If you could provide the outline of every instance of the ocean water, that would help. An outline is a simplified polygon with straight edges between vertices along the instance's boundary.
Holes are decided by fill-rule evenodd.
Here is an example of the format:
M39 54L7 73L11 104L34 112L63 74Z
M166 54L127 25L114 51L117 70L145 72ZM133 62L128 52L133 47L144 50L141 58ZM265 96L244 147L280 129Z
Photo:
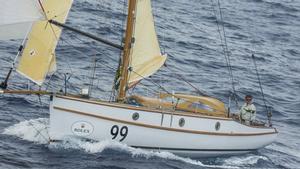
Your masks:
M49 121L48 106L49 99L46 95L42 97L25 95L0 95L0 168L6 169L15 168L78 168L141 169L160 168L164 169L217 168L299 168L300 164L300 57L300 0L220 0L223 21L220 19L219 10L216 0L191 0L187 1L173 0L153 0L152 4L156 28L162 51L168 54L167 66L163 68L148 80L143 80L141 85L133 92L150 94L161 90L151 82L157 83L165 87L168 91L196 93L195 89L190 86L179 78L178 73L202 91L227 103L231 88L231 81L222 48L215 12L219 22L224 24L226 37L239 104L243 103L244 94L252 94L258 111L258 118L265 121L264 104L251 55L255 54L258 69L267 104L273 108L272 123L279 131L279 136L273 144L254 152L236 156L225 156L210 158L191 159L164 152L153 152L132 148L120 143L107 140L96 143L83 142L79 140L69 139L55 145L48 145L48 126ZM92 92L92 96L103 99L109 99L115 71L120 54L118 50L65 30L64 31L56 51L58 70L42 89L57 90L64 88L64 76L70 77L67 89L71 92L76 92L90 83L91 73L90 67L97 58L94 85ZM68 18L67 24L119 44L121 43L126 11L124 0L75 0ZM1 81L5 77L21 42L16 40L13 41L0 41L0 75ZM33 88L37 87L14 72L9 82L9 89Z

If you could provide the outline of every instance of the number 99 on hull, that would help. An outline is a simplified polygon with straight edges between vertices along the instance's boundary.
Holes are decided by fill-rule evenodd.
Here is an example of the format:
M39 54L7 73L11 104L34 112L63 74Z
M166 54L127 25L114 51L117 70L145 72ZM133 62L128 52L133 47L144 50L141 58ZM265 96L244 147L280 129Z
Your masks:
M242 124L230 118L211 117L193 114L156 111L134 106L130 106L122 104L96 101L91 101L79 98L75 98L63 96L54 96L50 104L50 139L54 141L57 140L62 140L66 137L79 137L96 141L109 140L113 140L118 141L133 147L158 151L167 151L184 156L195 157L200 157L215 156L227 154L238 154L256 150L269 144L276 138L277 132L275 128L269 127L253 127Z

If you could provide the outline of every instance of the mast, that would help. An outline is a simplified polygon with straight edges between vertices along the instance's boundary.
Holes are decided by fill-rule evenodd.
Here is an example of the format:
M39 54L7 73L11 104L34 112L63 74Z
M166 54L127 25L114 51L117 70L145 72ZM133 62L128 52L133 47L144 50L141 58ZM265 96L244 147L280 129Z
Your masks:
M121 75L119 91L117 99L117 101L121 102L125 100L128 80L128 72L129 58L131 50L131 48L133 40L132 41L134 26L135 13L136 5L136 0L129 0L127 22L126 30L125 35L125 42L123 52L122 62L120 66L121 71Z

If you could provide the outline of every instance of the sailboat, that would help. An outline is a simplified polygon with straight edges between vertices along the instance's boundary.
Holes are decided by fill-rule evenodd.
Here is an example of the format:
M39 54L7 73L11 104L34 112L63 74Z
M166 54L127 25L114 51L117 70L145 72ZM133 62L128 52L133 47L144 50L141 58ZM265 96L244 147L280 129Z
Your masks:
M168 151L173 153L191 157L210 156L245 153L259 149L270 144L276 139L278 132L275 128L268 124L246 124L235 118L228 110L223 102L213 97L171 92L160 92L156 98L139 95L130 95L126 92L133 86L139 85L140 81L150 76L160 69L166 62L167 56L162 54L155 29L150 0L129 0L124 45L118 45L85 32L81 31L69 26L64 23L72 4L72 0L11 0L3 1L4 5L0 7L1 12L8 16L15 16L4 20L1 18L0 23L1 27L0 34L2 39L25 38L18 54L16 71L41 87L48 74L55 72L56 68L55 50L62 28L70 30L121 50L122 54L114 86L117 92L117 96L112 102L89 97L89 89L83 89L79 94L70 94L65 91L50 91L32 90L16 91L7 89L7 82L10 74L14 67L12 67L1 87L0 94L27 94L50 95L49 109L50 115L49 139L51 143L63 140L68 137L73 137L92 141L115 140L136 148L158 151ZM8 5L13 6L22 12L18 15L9 15Z

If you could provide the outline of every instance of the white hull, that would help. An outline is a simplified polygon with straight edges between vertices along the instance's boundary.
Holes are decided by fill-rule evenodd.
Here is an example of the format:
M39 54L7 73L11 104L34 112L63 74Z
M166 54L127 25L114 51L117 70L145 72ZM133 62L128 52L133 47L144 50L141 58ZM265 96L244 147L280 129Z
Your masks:
M167 151L192 157L209 156L213 156L227 154L235 154L249 152L263 147L273 142L277 135L276 129L263 127L252 127L241 124L229 118L216 118L194 114L184 113L161 112L153 110L146 110L139 107L125 105L113 103L97 102L67 97L58 96L54 96L50 104L50 140L61 140L68 136L82 137L93 140L101 140L114 139L122 142L130 146L146 149ZM182 117L186 123L180 128L179 122ZM138 120L133 120L133 113L139 114ZM220 123L219 131L216 128L216 123Z

